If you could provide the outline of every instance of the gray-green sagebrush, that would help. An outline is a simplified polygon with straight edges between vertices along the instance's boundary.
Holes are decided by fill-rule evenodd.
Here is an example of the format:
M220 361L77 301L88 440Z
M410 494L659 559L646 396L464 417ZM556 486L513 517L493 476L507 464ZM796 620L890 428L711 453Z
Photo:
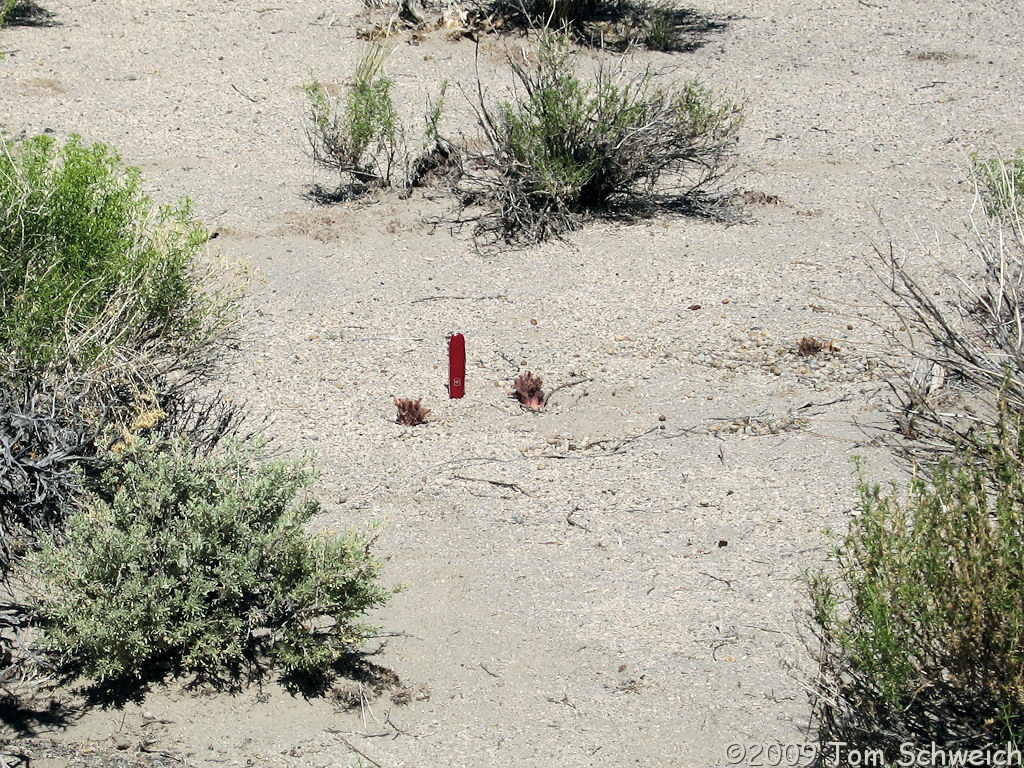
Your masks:
M702 195L726 170L734 154L737 133L742 121L739 105L717 97L693 80L676 87L659 87L649 72L629 77L619 69L598 69L591 81L580 77L575 70L567 37L545 32L533 65L510 62L517 90L513 99L488 106L481 91L477 114L491 151L475 159L482 172L468 173L461 183L465 201L490 205L492 213L482 217L476 233L511 241L538 241L576 227L582 216L614 203L651 201L657 193L698 205Z
M381 564L370 553L371 539L360 533L308 533L304 527L320 508L317 501L303 492L315 477L306 462L259 461L257 445L232 445L213 456L196 455L184 438L159 447L140 438L121 448L102 477L101 486L68 521L66 540L50 538L30 560L42 586L36 607L45 644L94 678L143 677L155 670L197 674L210 679L230 679L266 662L292 672L321 670L361 643L375 629L362 619L365 611L385 603L392 592L379 584Z

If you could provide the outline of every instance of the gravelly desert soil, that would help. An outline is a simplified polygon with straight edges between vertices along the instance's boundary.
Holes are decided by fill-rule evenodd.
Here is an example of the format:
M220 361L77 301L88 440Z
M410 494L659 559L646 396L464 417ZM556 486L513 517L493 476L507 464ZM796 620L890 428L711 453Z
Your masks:
M803 571L825 558L828 528L842 530L854 506L854 454L873 478L897 471L856 425L880 422L882 364L891 359L870 254L892 240L929 270L928 249L953 263L964 254L954 241L973 199L963 174L970 150L1009 152L1024 143L1023 17L1019 2L792 0L697 2L692 7L725 22L693 53L637 53L629 67L653 66L665 80L693 77L746 101L737 186L779 197L779 205L747 205L748 222L731 226L667 213L635 224L595 223L559 242L484 256L474 251L468 232L425 223L451 208L440 192L316 207L302 196L316 175L303 145L300 87L312 70L327 83L345 83L359 54L359 2L43 0L49 23L0 29L0 127L7 136L74 133L118 147L160 201L190 196L224 257L250 265L244 342L220 385L269 421L279 447L318 455L324 527L383 522L379 540L389 582L408 585L376 618L392 635L375 661L401 677L400 705L386 695L346 712L331 697L307 700L273 684L232 696L157 687L138 703L73 712L65 729L38 728L34 766L65 766L106 750L143 762L162 752L195 766L593 766L724 766L728 743L806 743L809 707L802 681L812 666L798 634ZM433 34L417 45L399 44L388 61L398 100L414 114L445 76L471 92L476 65L491 94L509 87L504 50L524 42L484 35L480 48ZM544 414L525 413L507 396L514 376L529 368L550 387L585 380L556 392ZM445 336L465 332L470 360L465 400L446 399ZM392 397L423 397L434 418L412 430L395 424ZM470 104L453 88L447 129L474 134ZM839 351L805 360L794 351L804 335L833 340ZM600 56L581 53L584 71Z

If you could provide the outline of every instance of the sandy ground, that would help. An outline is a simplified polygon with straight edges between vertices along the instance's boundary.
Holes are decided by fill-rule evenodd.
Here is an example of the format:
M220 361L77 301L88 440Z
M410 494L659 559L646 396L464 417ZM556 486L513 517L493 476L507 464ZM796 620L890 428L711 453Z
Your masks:
M424 222L451 207L438 193L317 207L302 197L309 183L334 181L311 167L301 127L301 85L312 71L327 83L344 83L359 54L359 2L44 0L48 23L0 29L0 127L7 136L74 133L118 147L160 201L190 196L226 258L248 263L253 279L243 321L250 336L226 372L222 387L269 419L279 446L318 454L325 527L381 522L387 580L408 587L375 617L390 634L374 661L399 675L407 704L385 695L345 712L331 697L306 699L273 683L232 696L161 687L122 708L73 710L61 726L22 722L22 748L47 768L113 749L121 758L200 766L727 766L727 744L807 743L809 705L802 681L811 664L798 632L805 569L823 561L829 528L842 530L854 506L853 455L864 456L869 476L892 475L891 461L854 424L878 422L880 364L890 356L870 265L873 245L894 241L914 255L958 232L973 197L963 171L970 150L1009 152L1024 143L1024 16L1014 1L723 0L692 5L727 22L691 54L640 53L628 66L653 65L665 80L695 77L746 102L737 185L780 197L781 205L749 206L750 222L733 226L667 215L632 225L596 223L556 244L480 256L465 232ZM415 112L445 77L472 89L475 45L434 36L397 47L387 63L399 101ZM555 394L545 414L524 413L508 396L511 380L527 368L542 375L548 387L586 379ZM456 329L466 334L469 362L465 400L446 399L445 337ZM492 93L509 85L503 52L522 41L483 37L477 66ZM393 396L423 397L434 418L415 430L394 424ZM803 335L834 340L840 351L807 361L793 351ZM467 100L453 88L447 127L475 133Z

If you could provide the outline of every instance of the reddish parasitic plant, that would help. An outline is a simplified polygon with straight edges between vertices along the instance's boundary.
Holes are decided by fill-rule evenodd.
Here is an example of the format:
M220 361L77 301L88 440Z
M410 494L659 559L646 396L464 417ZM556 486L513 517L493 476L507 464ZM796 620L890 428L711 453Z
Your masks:
M821 352L826 352L833 353L841 351L833 340L821 341L813 337L804 337L798 343L797 350L800 355L806 357L811 357L816 355Z
M396 397L393 401L397 408L397 423L409 426L416 426L424 423L431 412L429 408L424 408L421 404L422 398L415 400L404 398L400 399Z
M800 355L806 357L810 357L815 355L822 350L823 346L822 343L813 337L803 337L798 344L797 350Z
M545 404L545 398L542 388L542 379L538 376L534 376L532 372L528 371L516 378L514 384L515 388L512 394L523 406L532 410L542 410Z

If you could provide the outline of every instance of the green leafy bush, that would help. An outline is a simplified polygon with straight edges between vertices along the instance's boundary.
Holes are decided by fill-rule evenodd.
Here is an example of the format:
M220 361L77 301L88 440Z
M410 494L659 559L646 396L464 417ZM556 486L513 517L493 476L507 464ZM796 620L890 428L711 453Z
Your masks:
M306 130L314 162L341 174L342 186L339 192L326 195L318 191L313 192L322 197L357 195L373 187L397 187L403 190L420 185L431 173L447 171L458 162L454 146L440 137L439 126L443 111L447 81L442 82L440 98L428 102L424 130L425 140L418 152L410 148L406 131L399 118L392 94L393 81L384 72L384 63L391 47L371 42L358 63L353 82L343 100L332 100L325 85L314 78L303 87L307 98Z
M1019 739L1024 727L1024 481L1021 470L1024 444L1016 418L1004 410L1002 427L987 445L987 456L958 452L940 462L927 481L916 479L904 501L894 487L889 493L861 482L860 513L834 552L834 570L820 571L810 580L815 631L821 643L816 710L822 742L844 741L852 748L885 748L890 759L898 759L900 743L937 744L941 747L977 748Z
M389 592L377 583L381 565L369 552L371 542L360 534L308 534L303 527L318 510L318 502L299 493L314 479L310 468L300 463L257 461L256 448L237 445L212 457L197 456L185 439L159 447L140 439L127 447L103 475L101 489L68 522L66 544L51 540L32 560L43 585L38 610L47 644L97 679L144 675L158 667L216 678L236 675L247 664L267 660L291 671L313 671L330 664L374 630L361 621L362 613L387 601Z
M0 26L3 26L7 21L17 2L17 0L0 0Z
M494 205L494 215L485 219L477 231L510 240L541 240L577 226L582 215L620 201L649 202L656 192L698 203L704 190L721 175L730 160L741 120L737 104L717 99L695 81L670 90L655 85L649 73L633 78L601 68L590 83L576 76L565 37L545 35L534 67L511 63L519 91L515 100L503 102L493 109L481 103L478 113L492 152L480 160L486 172L468 178L471 203L484 199Z
M338 171L360 184L390 185L398 156L399 130L398 118L392 95L392 80L386 76L383 67L388 51L382 44L370 44L358 63L352 84L343 102L337 105L333 103L324 85L315 79L305 86L308 112L307 131L315 162Z
M152 200L141 191L138 170L124 167L117 153L102 144L86 146L75 136L60 147L52 137L40 136L20 144L4 143L0 152L0 345L9 376L88 376L102 368L137 367L161 357L177 358L201 346L220 326L222 307L198 289L194 280L195 261L207 239L207 232L191 218L189 206L154 208Z

